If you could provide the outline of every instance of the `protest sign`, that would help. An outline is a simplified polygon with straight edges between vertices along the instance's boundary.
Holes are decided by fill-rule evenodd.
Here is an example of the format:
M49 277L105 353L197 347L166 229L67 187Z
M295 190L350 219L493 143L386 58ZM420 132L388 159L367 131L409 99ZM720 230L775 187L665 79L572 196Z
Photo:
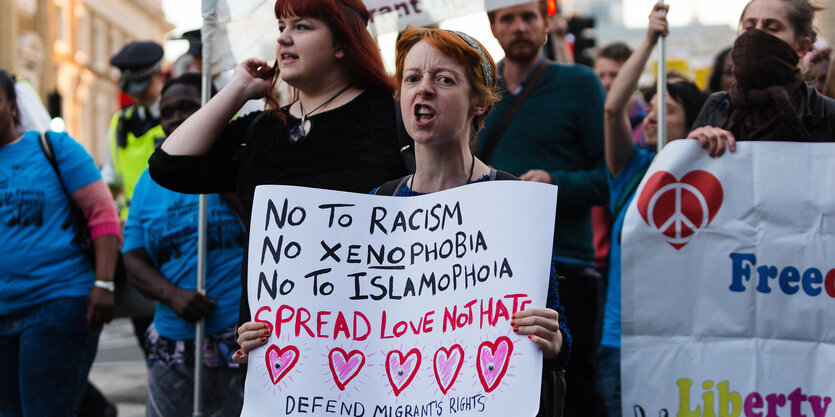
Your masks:
M557 187L518 181L492 181L410 198L365 195L288 186L259 186L255 193L250 231L248 270L248 299L253 320L267 324L273 330L266 345L250 353L243 416L267 415L418 416L534 416L538 408L542 354L533 342L513 332L509 320L516 311L546 305Z
M828 324L835 313L835 198L831 188L835 172L835 144L738 142L736 151L713 159L693 140L671 142L649 169L627 213L622 235L623 289L622 387L624 416L734 417L827 416L835 391L835 327Z

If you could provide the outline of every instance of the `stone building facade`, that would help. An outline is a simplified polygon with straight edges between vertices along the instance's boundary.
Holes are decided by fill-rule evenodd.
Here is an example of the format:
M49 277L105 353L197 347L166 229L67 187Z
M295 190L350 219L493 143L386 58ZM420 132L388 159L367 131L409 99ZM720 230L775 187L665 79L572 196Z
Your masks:
M108 152L107 131L110 118L119 107L118 71L109 65L109 60L125 43L135 40L154 40L161 43L165 34L174 27L165 20L160 0L0 0L0 66L29 81L45 100L49 94L58 91L62 100L62 115L66 123L66 130L88 149L100 165Z

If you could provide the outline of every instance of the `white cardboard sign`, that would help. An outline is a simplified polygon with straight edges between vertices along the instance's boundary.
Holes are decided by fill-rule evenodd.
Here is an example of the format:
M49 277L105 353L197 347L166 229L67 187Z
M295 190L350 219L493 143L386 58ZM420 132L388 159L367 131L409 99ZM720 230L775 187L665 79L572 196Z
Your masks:
M266 345L250 353L243 416L280 415L390 416L534 416L538 408L542 354L532 341L513 333L509 323L512 313L526 308L543 307L546 301L556 202L556 187L518 181L491 181L417 197L386 197L286 186L260 186L256 189L251 224L248 266L248 298L253 320L268 323L273 330Z

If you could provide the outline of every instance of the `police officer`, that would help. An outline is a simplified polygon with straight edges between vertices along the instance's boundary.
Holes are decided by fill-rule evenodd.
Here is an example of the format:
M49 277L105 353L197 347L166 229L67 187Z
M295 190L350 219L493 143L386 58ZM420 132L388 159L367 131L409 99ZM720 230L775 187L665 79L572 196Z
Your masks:
M120 69L121 75L119 83L120 89L132 99L135 103L119 111L112 117L109 129L110 150L109 159L102 169L102 174L121 204L120 216L125 219L135 183L148 164L148 159L155 149L164 139L165 135L160 125L159 104L159 96L165 80L161 70L161 60L163 56L163 48L155 42L146 41L127 44L121 51L111 58L111 64Z
M162 47L154 42L147 41L129 43L110 60L111 64L121 70L119 88L130 97L134 103L117 112L111 119L109 130L110 151L108 160L102 168L102 176L109 185L120 206L120 217L126 221L129 204L135 185L143 171L147 168L149 158L155 149L165 138L160 122L159 100L165 80L161 70L161 62L164 52ZM147 316L132 316L134 332L140 346L147 356L147 352L144 345L144 334L153 319L153 315ZM117 273L124 272L121 261Z

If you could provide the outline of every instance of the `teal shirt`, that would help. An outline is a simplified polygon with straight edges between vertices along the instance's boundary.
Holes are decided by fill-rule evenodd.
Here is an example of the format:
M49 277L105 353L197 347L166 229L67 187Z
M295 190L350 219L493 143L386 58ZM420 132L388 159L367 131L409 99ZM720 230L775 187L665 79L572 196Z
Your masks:
M604 158L604 136L603 119L605 92L600 81L591 69L583 66L550 63L515 115L498 144L491 160L485 162L497 169L519 176L531 169L541 169L549 172L559 187L554 252L557 258L593 262L594 254L590 207L608 202L607 176ZM517 95L503 90L503 96L486 119L484 127L479 133L479 153L511 106Z

